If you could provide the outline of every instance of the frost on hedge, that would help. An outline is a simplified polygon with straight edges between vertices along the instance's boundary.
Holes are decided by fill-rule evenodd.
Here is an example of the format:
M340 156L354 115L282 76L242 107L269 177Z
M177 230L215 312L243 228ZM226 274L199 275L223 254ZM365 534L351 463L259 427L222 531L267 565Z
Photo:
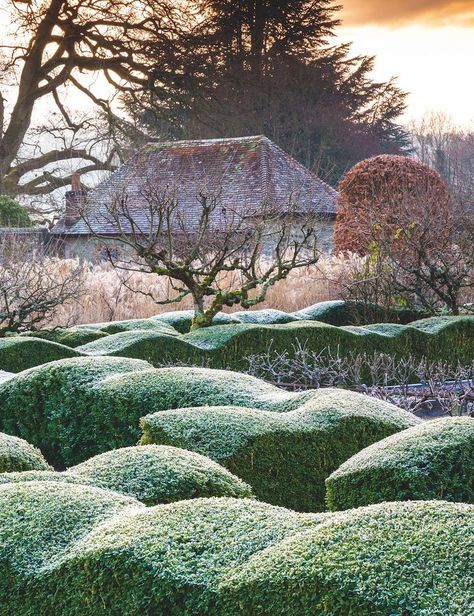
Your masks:
M15 373L17 373L35 366L65 358L79 357L81 353L72 349L67 346L50 341L32 337L14 336L0 339L0 370Z
M70 475L77 479L83 478L99 487L116 491L131 496L148 505L153 505L191 498L211 496L229 496L245 498L252 496L251 488L220 465L201 455L174 447L149 445L117 449L94 457L68 470L64 475Z
M333 510L346 509L391 500L423 500L440 499L458 502L474 503L474 418L446 418L423 423L388 437L362 450L342 464L326 481L328 506Z
M201 363L205 362L214 367L246 368L248 364L246 359L251 355L264 352L292 354L298 343L310 351L336 353L342 356L383 352L398 357L410 355L416 358L470 364L474 351L474 317L446 317L439 322L431 319L429 325L421 321L411 325L403 325L387 323L362 326L337 326L315 321L297 321L275 324L266 324L265 318L260 322L241 322L224 325L218 324L182 335L170 335L159 331L139 329L112 335L79 347L80 351L88 354L125 356L144 359L157 366L170 362Z
M19 471L42 471L51 469L40 451L28 442L20 438L6 434L0 433L0 473Z
M41 449L48 460L58 468L69 467L95 455L120 447L134 445L140 437L139 418L154 412L183 407L227 405L260 409L281 413L298 409L311 399L315 405L334 407L352 412L353 408L379 409L382 417L390 409L389 413L398 421L402 412L390 405L350 392L338 391L331 401L323 390L298 393L286 392L251 376L233 372L199 368L172 368L154 369L145 362L132 359L108 357L95 357L59 361L21 373L0 386L0 429L22 436ZM368 444L369 435L360 442L360 448ZM416 421L411 415L403 414L408 422ZM348 456L356 451L351 447ZM381 438L392 432L383 432Z
M326 389L313 392L296 410L283 413L232 406L209 406L171 410L148 415L141 420L143 432L142 443L168 444L198 452L218 462L252 486L255 494L264 501L302 511L324 510L324 480L339 464L364 447L391 434L417 424L420 420L394 406L351 392Z
M474 600L473 567L469 547L474 531L474 506L441 502L388 503L336 514L301 514L247 499L200 499L141 509L132 499L119 500L111 493L80 486L31 483L0 488L0 537L0 560L3 574L0 578L0 603L5 612L21 616L37 614L96 616L104 613L125 616L164 614L173 616L258 614L272 616L300 616L304 614L325 614L332 616L379 614L451 614L470 616Z

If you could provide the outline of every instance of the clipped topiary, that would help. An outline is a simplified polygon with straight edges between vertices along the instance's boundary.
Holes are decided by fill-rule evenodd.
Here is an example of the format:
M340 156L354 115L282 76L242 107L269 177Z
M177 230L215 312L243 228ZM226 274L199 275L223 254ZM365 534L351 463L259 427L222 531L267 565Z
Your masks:
M470 418L444 418L421 424L384 439L361 451L341 465L326 481L328 507L332 510L339 510L392 500L424 500L439 499L460 502L474 503L474 420Z
M474 506L441 502L388 503L337 514L300 514L247 499L200 499L141 509L115 499L112 493L79 486L31 483L0 487L0 538L0 594L1 609L16 616L39 614L94 616L101 614L126 616L166 614L170 616L241 616L245 614L280 616L326 614L330 616L408 614L452 614L470 616L474 598L472 579L474 572L468 543L474 532Z
M117 449L94 457L68 470L64 475L71 475L75 478L83 478L99 487L116 491L131 496L148 505L154 505L192 498L211 496L229 496L245 498L252 497L251 488L220 465L201 455L174 447L149 445Z
M115 493L88 486L67 484L63 482L31 481L23 483L13 483L0 485L0 604L2 613L23 614L32 614L31 610L35 604L35 590L30 586L31 597L25 596L26 588L31 582L34 574L50 567L66 553L74 543L84 537L97 525L127 508L139 508L144 506L134 499ZM38 609L37 614L45 614L49 611Z
M20 438L6 434L0 433L0 473L19 471L37 471L50 470L51 468L48 464L39 450L26 441Z
M45 363L65 358L75 357L79 357L81 353L61 344L33 337L12 336L7 338L0 339L0 370L10 372L17 373Z
M93 455L121 446L135 444L139 435L138 422L139 414L136 410L132 417L127 413L127 399L130 393L125 386L119 393L123 414L115 408L113 396L102 395L102 383L108 379L136 371L142 372L151 368L146 362L124 358L73 358L50 363L23 372L0 384L0 423L1 429L24 438L40 448L46 457L56 468L63 468L82 461ZM141 409L147 404L144 400Z
M474 507L470 505L428 501L424 502L386 503L329 515L322 523L258 552L244 564L234 567L219 584L218 606L223 615L256 614L263 616L277 616L326 615L330 616L449 615L470 616L474 602L474 565L471 557L474 532Z
M19 335L25 337L33 337L51 341L73 348L80 346L107 336L107 333L97 328L76 327L62 328L46 329L25 332Z
M149 415L141 420L143 432L142 443L168 444L198 452L211 458L251 485L257 497L267 502L301 511L324 511L325 479L344 460L368 444L418 423L416 418L392 405L346 391L326 389L320 390L297 410L281 413L229 406L215 407L181 408Z
M339 208L335 224L334 239L336 252L353 252L366 255L373 241L388 241L395 250L406 250L400 231L412 232L418 223L425 229L425 220L429 220L432 239L435 243L446 230L446 221L450 214L449 195L447 184L436 171L413 158L391 155L381 155L358 162L342 179L339 186Z
M77 348L83 354L121 356L146 360L156 366L172 362L203 364L218 368L244 369L248 367L248 356L270 349L270 353L293 353L298 343L317 353L337 353L341 355L383 352L399 357L410 355L416 358L427 358L432 361L443 360L453 364L470 362L474 351L474 316L450 317L435 332L425 331L422 327L409 325L393 327L387 323L378 328L371 325L361 327L351 326L337 327L322 322L300 321L276 325L265 325L246 323L201 328L183 336L170 336L147 330L140 330L118 333Z
M323 390L297 393L286 392L254 377L234 372L197 368L170 368L154 369L145 362L131 359L108 357L89 357L54 362L22 373L0 385L0 429L22 437L40 448L48 460L59 469L77 464L95 455L120 447L134 445L140 437L139 419L145 415L158 411L180 407L232 405L284 412L298 409L308 400L326 399ZM341 399L348 400L349 405L360 406L360 400L386 408L383 402L372 401L351 392L341 392Z

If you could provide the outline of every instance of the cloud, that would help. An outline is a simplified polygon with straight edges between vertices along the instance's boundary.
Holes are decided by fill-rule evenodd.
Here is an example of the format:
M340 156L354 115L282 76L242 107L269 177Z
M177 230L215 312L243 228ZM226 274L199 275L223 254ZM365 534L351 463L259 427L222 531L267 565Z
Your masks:
M430 26L447 25L453 25L474 26L474 0L350 0L340 0L343 7L341 16L346 26L369 24L388 25L405 25L415 22Z

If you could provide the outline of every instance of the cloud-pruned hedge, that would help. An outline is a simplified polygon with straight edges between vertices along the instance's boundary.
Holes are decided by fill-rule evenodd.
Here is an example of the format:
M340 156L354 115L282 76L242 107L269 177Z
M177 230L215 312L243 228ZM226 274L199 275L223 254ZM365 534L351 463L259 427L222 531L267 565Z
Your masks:
M0 370L15 373L49 362L66 358L77 357L81 355L81 353L64 345L44 339L33 337L14 336L0 339Z
M445 418L424 423L388 437L364 449L349 459L327 479L327 500L329 508L333 510L347 509L390 500L424 500L439 499L457 502L474 503L474 418Z
M0 472L0 484L38 481L61 482L86 485L113 491L132 497L149 506L194 498L217 496L226 496L240 498L253 498L251 488L240 479L218 464L206 457L190 451L168 446L147 445L122 448L101 454L63 472L56 472L52 470L29 470L22 472ZM43 468L49 468L45 462Z
M101 614L127 616L165 614L172 616L217 616L326 614L330 616L408 614L452 614L470 616L474 599L473 564L465 542L474 532L474 506L441 502L388 503L336 514L301 514L248 499L215 498L181 502L147 508L132 499L90 487L44 482L33 482L0 487L0 604L6 615L53 614L57 616L94 616Z
M85 479L98 487L117 491L133 497L147 505L154 505L192 498L216 496L228 496L245 498L252 497L252 492L250 487L223 467L204 456L175 447L151 445L120 448L94 457L70 469L63 474Z
M376 352L383 352L398 357L410 356L436 361L470 364L474 351L474 317L462 316L429 320L428 325L421 321L413 325L379 324L360 327L352 326L341 327L314 321L296 321L271 325L267 324L239 323L213 326L193 331L184 335L174 336L151 330L138 329L113 335L82 346L77 349L85 354L100 355L127 356L146 360L156 366L169 362L206 363L212 367L245 368L247 364L246 357L271 349L272 353L291 353L297 344L304 345L308 350L342 355L365 354L371 355Z
M40 451L28 442L20 438L6 434L0 432L0 473L19 471L42 471L51 469Z
M184 407L229 405L282 413L298 409L310 401L323 412L333 413L339 409L354 413L364 423L364 407L375 416L379 408L382 424L392 417L392 432L411 426L419 420L391 405L351 392L339 391L331 398L325 390L296 393L283 391L254 377L234 372L199 368L170 368L154 369L147 363L139 360L109 357L90 357L58 361L23 372L0 384L0 429L24 438L41 449L47 459L57 468L71 467L97 454L121 447L135 445L141 434L139 423L141 417L160 411ZM372 442L369 435L360 442L361 448ZM388 435L390 430L381 435L376 429L377 438ZM357 451L351 448L348 457Z
M108 333L97 328L93 327L81 327L62 328L46 328L38 330L24 332L19 336L24 337L32 337L47 340L73 348L95 341L108 335Z
M418 422L416 418L392 405L349 392L332 389L318 391L296 410L283 413L231 406L183 408L150 414L141 420L143 432L142 443L168 444L198 452L218 462L251 485L257 497L267 502L301 511L319 511L325 508L325 480L330 473L357 451L368 445Z

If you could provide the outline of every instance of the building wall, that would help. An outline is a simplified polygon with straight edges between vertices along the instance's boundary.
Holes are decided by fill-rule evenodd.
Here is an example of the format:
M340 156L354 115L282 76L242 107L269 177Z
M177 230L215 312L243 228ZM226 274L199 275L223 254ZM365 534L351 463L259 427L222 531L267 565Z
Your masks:
M129 246L125 245L117 239L113 238L109 240L100 239L90 236L66 236L57 240L58 252L65 258L78 258L94 262L99 262L107 258L103 248L105 244L111 249L116 249L122 253L126 253L131 250ZM333 252L333 242L334 220L326 217L318 220L316 224L318 243L318 249L323 253L329 254ZM270 244L264 248L264 252L269 255L273 247ZM298 229L297 224L294 229Z

